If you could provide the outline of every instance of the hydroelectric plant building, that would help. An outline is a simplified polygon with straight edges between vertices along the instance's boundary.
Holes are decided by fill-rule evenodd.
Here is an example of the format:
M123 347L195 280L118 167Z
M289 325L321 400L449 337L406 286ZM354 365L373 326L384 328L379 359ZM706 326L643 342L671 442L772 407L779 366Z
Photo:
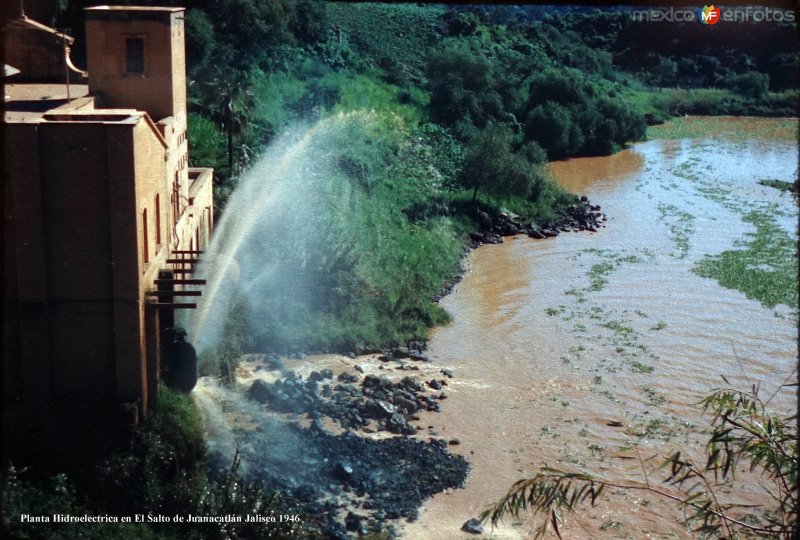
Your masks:
M5 99L3 117L4 239L4 295L2 459L23 455L25 461L51 460L53 453L76 457L137 422L154 402L159 382L159 335L175 308L189 307L192 266L208 241L213 225L212 169L188 167L184 18L184 8L98 6L85 9L88 74L79 71L69 59L72 38L18 14L4 24Z

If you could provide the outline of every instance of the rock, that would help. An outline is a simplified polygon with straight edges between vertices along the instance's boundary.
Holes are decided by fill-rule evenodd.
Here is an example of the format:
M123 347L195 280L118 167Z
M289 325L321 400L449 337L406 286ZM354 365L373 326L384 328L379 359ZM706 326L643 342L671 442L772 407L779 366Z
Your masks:
M455 438L448 441L448 444L451 445L455 446L456 445L460 445L460 440L456 438Z
M475 518L471 518L462 525L461 530L471 534L484 534L484 529L480 521Z
M439 390L443 387L442 386L441 382L434 379L435 380L428 381L427 384L429 387L435 390Z
M258 379L253 382L247 393L247 397L261 403L268 403L272 402L275 396L274 395L272 387L262 380Z
M266 358L265 361L266 364L270 369L275 370L282 371L284 368L283 364L279 357L275 355L273 355Z
M442 374L449 378L453 378L454 375L453 374L452 370L445 368L441 370L441 372Z
M396 359L406 358L410 357L411 353L409 347L400 346L395 348L392 352L392 356Z
M364 378L363 385L364 389L376 388L380 386L380 379L372 375L368 375Z
M347 530L361 533L362 525L362 517L357 515L349 511L345 519L345 525Z
M355 371L356 371L363 374L364 372L363 368L359 365L357 363L354 367Z
M354 375L349 373L343 372L337 378L337 380L343 382L354 383L358 381L358 377Z
M410 434L416 431L413 427L409 426L405 418L402 414L398 413L394 413L387 421L387 429L391 432L397 434Z
M363 408L364 414L370 417L378 419L390 418L392 415L396 413L396 409L395 405L379 399L373 399L366 402Z
M477 210L477 215L478 221L482 230L486 230L488 231L493 229L493 223L491 217L485 212L481 210Z
M333 371L329 369L324 369L320 371L320 373L323 379L332 379L333 377Z
M398 407L402 409L408 414L412 414L417 412L418 408L417 404L413 401L402 396L396 396L394 400L394 404Z
M342 481L348 481L352 478L353 472L352 466L347 463L343 462L337 462L334 468L334 476L338 479Z

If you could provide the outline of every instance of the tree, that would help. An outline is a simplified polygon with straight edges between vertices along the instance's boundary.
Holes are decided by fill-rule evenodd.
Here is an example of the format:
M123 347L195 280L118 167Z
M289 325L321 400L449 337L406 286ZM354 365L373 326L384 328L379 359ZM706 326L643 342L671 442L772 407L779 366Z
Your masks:
M584 141L583 135L572 114L568 108L560 104L548 101L535 107L529 112L524 124L524 132L527 138L538 142L547 152L551 160L577 153L583 145Z
M674 83L678 70L678 66L677 62L667 57L659 56L654 66L652 72L658 84L660 92L664 86Z
M761 98L765 96L769 89L769 78L768 74L752 71L733 76L728 79L728 87L737 93L745 97L754 98Z
M498 115L503 109L500 97L495 88L496 84L490 62L483 54L463 49L452 48L434 52L429 59L426 69L431 93L430 109L432 115L437 121L446 125L453 125L460 121L464 121L479 128L485 127L490 120Z
M533 478L521 480L514 484L506 496L482 514L481 518L495 524L508 514L516 517L524 508L545 516L538 532L542 536L550 524L560 538L557 513L561 510L576 511L580 504L588 502L593 506L608 488L641 491L669 499L686 509L694 530L704 536L730 539L748 536L787 539L798 538L798 457L796 416L782 417L775 415L759 397L755 384L748 392L726 389L717 389L703 401L704 409L712 413L711 432L707 445L705 463L698 463L676 451L665 459L663 465L669 472L661 485L652 483L641 459L645 483L608 480L588 473L562 471L544 466ZM719 487L732 480L739 464L748 464L751 470L759 472L768 507L763 507L759 516L751 514L744 518L735 512L746 507L724 501ZM796 382L787 386L798 386Z
M199 97L193 99L192 105L214 120L227 136L228 160L227 176L232 177L236 174L235 168L236 160L234 149L234 136L242 133L247 126L249 115L249 111L254 105L255 98L251 90L251 81L249 73L233 69L221 68L217 66L210 66L207 73L200 77L203 83L196 83L197 89L194 94Z
M523 153L516 153L511 150L515 134L505 126L492 123L472 137L466 147L466 155L458 181L463 188L473 190L472 202L476 202L478 190L482 189L493 196L507 196L512 195L527 196L536 179L535 164L531 163Z

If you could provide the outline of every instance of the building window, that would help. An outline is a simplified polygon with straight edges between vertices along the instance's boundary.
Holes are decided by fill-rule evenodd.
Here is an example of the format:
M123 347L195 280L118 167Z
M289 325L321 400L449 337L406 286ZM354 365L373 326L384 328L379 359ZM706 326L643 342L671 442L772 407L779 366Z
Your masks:
M145 208L142 212L142 224L143 242L142 246L143 252L143 260L146 265L149 261L149 255L148 232L147 209Z
M155 199L155 212L156 214L155 218L156 222L156 241L157 245L161 245L162 242L161 237L161 223L160 200L160 194L156 194Z
M144 61L144 40L141 38L126 38L126 73L131 74L144 74L145 70Z

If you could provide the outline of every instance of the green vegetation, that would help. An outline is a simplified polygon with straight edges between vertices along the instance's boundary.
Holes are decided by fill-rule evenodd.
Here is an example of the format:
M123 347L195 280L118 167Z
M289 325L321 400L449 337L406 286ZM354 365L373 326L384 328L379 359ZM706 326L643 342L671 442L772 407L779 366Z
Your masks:
M733 126L728 117L683 117L673 119L669 122L658 126L650 126L647 131L647 137L651 139L698 139L712 136L729 140L738 141L757 139L772 140L788 140L795 141L798 136L798 122L794 119L776 119L768 121L762 120L754 129L742 130L740 126Z
M382 127L344 138L332 157L339 194L353 197L346 224L334 220L316 254L321 264L304 270L306 282L320 284L300 299L275 297L257 330L232 321L237 330L225 345L227 358L247 347L272 350L353 349L423 338L429 326L447 320L446 314L430 301L457 272L461 239L479 227L477 208L491 216L508 210L524 220L554 221L571 198L555 186L543 166L548 159L611 153L636 140L665 133L646 132L646 124L685 114L793 115L796 105L796 85L790 74L798 67L790 25L752 25L744 35L729 24L710 33L696 25L668 33L665 25L638 25L625 11L570 8L568 17L534 6L470 6L363 4L286 0L267 2L192 0L186 15L190 110L189 121L190 162L216 168L215 200L220 215L240 176L279 133L298 123L309 125L343 112L365 111L387 120ZM83 34L79 0L63 12L61 24ZM672 231L681 254L685 254L687 221L680 218ZM597 267L590 290L602 289L605 269ZM291 254L289 262L304 263Z
M134 431L129 448L121 450L95 466L92 473L73 482L61 473L43 481L32 477L27 471L9 467L0 478L3 511L0 532L3 538L53 540L80 538L93 539L150 539L157 540L245 538L322 538L314 519L295 502L265 491L263 487L247 482L237 473L238 463L232 463L227 470L217 472L207 469L205 439L201 420L194 404L188 396L162 388L158 405L145 422ZM134 513L157 516L193 515L200 516L301 514L300 522L268 523L135 523L91 523L61 524L20 522L20 515L50 516L57 514L132 517Z
M797 267L797 241L784 229L777 224L769 209L752 211L743 216L743 220L754 225L757 232L748 234L748 240L742 243L742 249L729 250L714 256L709 256L698 262L694 270L699 276L715 278L724 286L741 291L748 297L759 301L766 306L771 307L781 304L796 308L798 304Z
M263 306L237 302L225 327L226 342L200 367L229 380L240 351L346 350L347 352L424 338L429 327L447 321L447 314L432 300L458 272L464 237L479 228L477 209L493 216L508 211L525 220L553 221L573 198L555 185L543 166L548 159L607 154L643 138L691 138L712 135L743 140L755 137L797 139L797 121L777 118L761 132L731 132L724 117L682 118L683 114L793 116L797 114L797 55L794 26L785 24L723 24L711 29L696 24L635 24L625 10L539 6L443 6L318 2L313 0L190 0L185 18L189 64L189 123L190 164L215 167L215 195L220 216L240 177L279 134L296 125L310 125L334 116L360 110L371 121L347 123L325 153L332 179L323 194L332 202L319 218L325 223L312 254L281 248L270 260L279 260L288 271ZM290 506L290 502L271 497L234 474L209 474L195 410L179 396L165 395L159 410L134 434L132 447L105 462L91 493L103 495L84 502L61 476L52 485L33 487L18 470L5 475L3 509L44 513L70 508L98 512L130 508L133 501L145 510L248 513L248 509ZM771 306L780 303L797 306L796 253L791 238L760 210L746 215L757 231L740 248L701 261L696 270ZM608 344L638 375L654 370L638 358L649 353L640 342L635 323L616 313L591 310ZM588 272L588 286L569 290L582 304L604 289L614 268L641 260L637 255L599 254ZM662 213L680 256L688 252L694 217L664 207ZM83 36L83 0L67 2L58 22L77 37L76 52ZM124 530L93 528L84 535L160 538L163 532L134 524ZM183 530L180 537L266 537L263 530ZM526 488L545 484L523 483L515 498L507 499L520 507L540 499L526 499ZM576 318L563 307L547 308L547 315ZM724 202L718 186L711 181L704 192ZM640 389L655 404L662 398L645 385ZM534 492L563 503L554 489ZM26 529L32 538L57 532ZM608 389L597 391L612 401L618 401ZM571 503L598 491L581 491ZM570 351L578 362L584 349Z
M798 189L800 177L793 182L787 182L779 180L773 179L765 179L759 180L759 184L781 190L782 191L787 191L795 194L796 196L798 193Z
M679 210L676 206L672 205L659 204L658 209L661 219L667 227L678 251L677 258L685 258L689 249L689 239L694 232L694 224L695 216L683 210Z

